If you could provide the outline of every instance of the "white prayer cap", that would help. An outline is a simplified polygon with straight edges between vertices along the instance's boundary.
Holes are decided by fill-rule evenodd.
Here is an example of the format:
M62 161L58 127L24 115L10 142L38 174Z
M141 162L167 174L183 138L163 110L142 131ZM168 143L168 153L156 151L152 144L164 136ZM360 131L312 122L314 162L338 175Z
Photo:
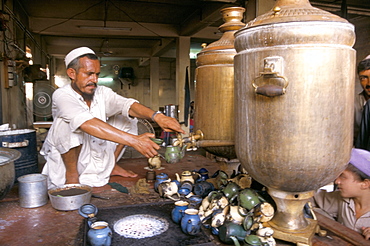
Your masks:
M68 53L65 58L65 62L66 68L67 68L70 62L76 58L83 55L88 54L95 54L95 52L91 49L87 47L81 47L73 50Z

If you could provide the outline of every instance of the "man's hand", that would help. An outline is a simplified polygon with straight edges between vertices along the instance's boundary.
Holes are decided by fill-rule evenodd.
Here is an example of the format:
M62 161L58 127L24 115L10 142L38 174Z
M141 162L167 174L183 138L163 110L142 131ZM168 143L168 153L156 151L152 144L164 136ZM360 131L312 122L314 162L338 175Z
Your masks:
M158 123L158 124L164 131L169 132L178 132L184 134L185 134L185 132L181 127L178 121L175 119L171 117L165 116L164 114L160 113L154 116L153 120ZM139 103L136 102L131 105L129 112L129 115L132 117L142 118L149 119L153 116L154 111L151 109Z
M150 139L155 137L155 134L149 133L145 133L137 136L134 136L134 140L132 141L130 141L130 146L134 148L139 152L145 156L145 157L150 158L155 156L159 154L158 153L156 150L157 150L161 147L157 144L155 143Z
M364 239L369 240L370 238L370 227L362 227L362 235L366 238Z
M185 134L185 132L181 127L178 121L174 118L166 116L163 114L157 114L154 118L154 119L163 130L167 132L179 132L183 134Z

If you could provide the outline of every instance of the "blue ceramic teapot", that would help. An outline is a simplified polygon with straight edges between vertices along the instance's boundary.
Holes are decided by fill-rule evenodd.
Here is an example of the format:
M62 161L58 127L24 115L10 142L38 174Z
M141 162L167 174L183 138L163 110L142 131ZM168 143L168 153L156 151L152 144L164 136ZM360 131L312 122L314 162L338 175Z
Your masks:
M187 209L186 208L185 213L181 220L181 228L184 233L188 235L196 235L200 232L201 228L201 221L198 212L200 210L194 209Z
M91 225L89 230L87 234L87 239L91 246L109 246L111 245L112 231L109 227L107 222L103 221L96 221Z
M163 182L170 182L170 180L168 174L164 173L159 173L161 174L156 175L156 180L154 184L154 188L157 193L158 191L158 185Z

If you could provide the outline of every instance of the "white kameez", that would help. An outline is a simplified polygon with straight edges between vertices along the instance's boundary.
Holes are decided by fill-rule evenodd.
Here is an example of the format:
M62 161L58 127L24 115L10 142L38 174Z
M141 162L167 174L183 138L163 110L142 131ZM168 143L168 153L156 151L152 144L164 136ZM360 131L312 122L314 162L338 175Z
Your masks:
M43 169L42 173L48 175L48 185L49 189L57 186L64 185L66 180L65 175L66 170L61 155L82 144L81 151L77 165L80 183L89 185L95 187L103 186L109 182L110 174L117 160L114 159L114 154L117 144L111 141L103 140L82 132L79 128L83 123L91 119L96 118L108 123L121 130L132 134L137 134L137 119L129 117L128 113L131 106L137 100L125 98L112 91L109 87L98 86L95 92L90 108L86 104L81 95L74 91L70 84L55 91L53 95L53 103L52 107L54 120L40 152L45 157L46 163Z

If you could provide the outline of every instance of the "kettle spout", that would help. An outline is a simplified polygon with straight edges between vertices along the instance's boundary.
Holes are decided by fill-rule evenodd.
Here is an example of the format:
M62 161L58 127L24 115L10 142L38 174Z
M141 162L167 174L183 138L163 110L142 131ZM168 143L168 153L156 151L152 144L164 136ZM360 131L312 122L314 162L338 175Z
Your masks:
M181 153L181 157L182 159L185 155L185 154L187 147L187 145L185 144L181 149L180 155Z

